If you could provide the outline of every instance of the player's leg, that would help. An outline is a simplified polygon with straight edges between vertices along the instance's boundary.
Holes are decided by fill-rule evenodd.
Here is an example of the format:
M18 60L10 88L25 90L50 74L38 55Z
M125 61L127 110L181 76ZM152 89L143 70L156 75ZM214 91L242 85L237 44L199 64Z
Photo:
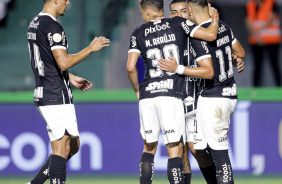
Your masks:
M151 184L154 176L154 156L156 152L158 142L148 143L147 143L145 139L144 144L144 149L142 154L141 157L139 165L140 173L140 184Z
M219 98L208 98L200 97L198 101L198 112L202 112L200 111L203 110L205 116L198 116L201 114L197 114L197 118L198 123L200 123L207 142L205 145L209 147L211 150L211 154L215 162L216 168L216 176L218 184L232 184L234 183L232 167L230 161L228 153L228 141L227 141L230 123L230 118L234 111L237 103L237 99ZM200 143L193 146L197 150ZM201 106L201 110L199 110Z
M195 134L198 130L197 131L197 126L196 115L192 115L188 117L187 116L185 121L186 125L186 135L188 147L191 152L191 153L197 161L201 171L207 183L208 184L217 184L216 175L215 165L213 160L210 154L205 150L195 150L194 147L194 140ZM188 153L187 156L188 158Z
M37 173L33 180L29 183L34 184L43 184L48 178L49 180L49 165L50 159L52 154L50 154L46 161ZM70 153L67 160L68 160L79 151L79 145L80 143L79 138L72 138L70 144Z
M183 145L182 141L178 141L180 142L171 143L167 144L167 150L169 158L168 160L167 171L168 181L169 179L170 184L176 184L174 183L184 184L183 169L183 163L182 159L183 149Z
M254 66L253 74L253 78L254 86L261 86L262 76L261 78L262 71L263 55L264 55L263 53L264 49L263 49L264 47L256 45L252 45L253 60Z
M229 150L215 150L211 149L210 151L213 158L215 160L216 170L217 176L216 174L217 182L219 184L234 184L233 173L232 167L229 156L228 151Z
M183 147L183 153L182 157L183 161L183 170L184 184L190 184L191 182L191 169L190 162L188 156L189 152L188 143L186 143Z
M70 143L71 137L68 135L64 135L61 139L57 140L51 141L52 153L52 155L50 159L49 170L49 174L50 182L51 184L56 183L64 183L66 180L66 167L67 159L70 153Z
M79 151L80 144L80 140L79 137L74 137L76 138L71 138L70 143L70 153L67 160L68 160L73 156Z
M140 184L151 184L153 179L154 173L154 156L156 152L157 148L158 141L160 129L158 117L155 108L154 103L154 99L142 99L144 100L140 100L139 104L140 124L140 132L142 137L144 141L144 145L143 152L141 156L139 165L140 179Z
M269 56L271 66L273 71L274 77L275 82L276 86L281 86L281 75L279 61L279 52L280 44L273 44L271 45L267 45L266 48L267 51Z
M43 165L37 173L30 183L31 184L43 184L48 178L49 180L49 167L50 159L52 155L51 153Z
M183 149L183 140L185 137L185 120L183 104L182 99L178 98L170 97L158 97L157 108L161 126L164 142L167 147L168 156L169 156L167 168L167 172L168 178L170 183L177 183L184 184L183 175L183 163L182 159Z
M211 155L205 150L195 150L194 147L194 142L189 142L189 149L194 157L197 161L201 171L207 183L208 184L217 184L216 173L216 169L214 161Z

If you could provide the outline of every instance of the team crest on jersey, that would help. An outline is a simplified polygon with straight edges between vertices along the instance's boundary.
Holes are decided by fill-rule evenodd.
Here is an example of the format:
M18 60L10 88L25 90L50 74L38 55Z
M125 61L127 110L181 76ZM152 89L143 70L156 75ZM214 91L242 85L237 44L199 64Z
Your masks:
M61 42L62 38L61 34L57 33L55 33L52 38L53 38L53 41L57 43L60 42Z

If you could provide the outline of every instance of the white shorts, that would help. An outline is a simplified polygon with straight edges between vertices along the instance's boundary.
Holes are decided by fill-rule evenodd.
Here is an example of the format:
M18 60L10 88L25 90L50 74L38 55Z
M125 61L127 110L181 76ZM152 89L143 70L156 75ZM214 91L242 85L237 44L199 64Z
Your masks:
M197 128L194 141L194 149L198 149L201 150L206 148L208 144L212 149L217 150L228 150L228 144L227 138L229 130L230 119L236 107L237 99L219 98L214 98L202 97L200 96L198 100L196 117L197 121Z
M158 142L160 131L161 128L163 134L164 144L172 143L180 141L181 137L184 137L185 129L184 131L185 122L184 111L182 99L173 97L157 97L153 98L145 99L140 100L139 104L140 124L140 132L143 139L148 143Z
M196 115L190 115L192 116L185 117L185 134L184 143L190 142L194 142L195 131L196 119Z
M47 129L50 140L51 141L59 140L60 139L65 135L66 130L73 137L79 137L79 135L77 121L75 110L75 108L73 104L63 104L61 105L55 105L39 106L37 107L42 116L45 120L47 124Z

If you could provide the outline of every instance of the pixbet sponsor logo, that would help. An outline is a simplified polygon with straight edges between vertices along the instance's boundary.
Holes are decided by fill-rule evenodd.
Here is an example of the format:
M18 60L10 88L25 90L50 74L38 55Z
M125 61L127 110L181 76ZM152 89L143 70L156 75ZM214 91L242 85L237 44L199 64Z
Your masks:
M149 34L157 32L163 30L167 30L165 29L170 28L170 26L168 22L164 23L166 24L158 25L160 24L155 25L155 27L152 27L145 29L145 36L147 36Z

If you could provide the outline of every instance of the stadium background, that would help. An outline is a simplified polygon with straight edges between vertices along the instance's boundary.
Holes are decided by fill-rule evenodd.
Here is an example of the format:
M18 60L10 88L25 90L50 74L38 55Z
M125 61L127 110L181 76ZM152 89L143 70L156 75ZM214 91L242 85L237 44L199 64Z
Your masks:
M69 183L138 183L138 168L139 158L142 151L142 140L139 134L139 122L137 101L126 74L127 53L130 34L135 27L143 23L136 0L71 0L71 5L65 15L58 19L65 29L69 43L69 53L75 53L88 46L94 37L102 35L112 39L111 47L93 54L83 62L70 70L73 74L81 76L94 83L94 89L85 93L74 90L74 97L81 136L81 148L80 153L70 160L68 167ZM23 183L27 181L26 177L32 177L45 160L50 149L44 121L32 104L34 83L32 71L30 66L26 35L27 28L31 19L42 10L43 4L41 0L14 0L9 4L9 8L5 23L1 23L0 30L0 79L0 183ZM268 65L264 66L263 88L252 88L251 76L253 69L253 65L247 41L247 33L244 25L245 7L246 0L214 0L220 11L220 17L230 25L238 39L246 49L245 70L243 74L235 76L237 82L239 99L237 109L232 118L232 124L229 137L231 157L236 180L240 183L282 183L282 114L282 88L273 88L272 73ZM167 183L165 179L166 161L166 150L160 137L160 144L156 158L156 183ZM204 183L194 159L191 159L194 176L193 183ZM168 17L168 6L169 0L165 0L165 13ZM276 1L281 9L282 1ZM138 67L142 69L142 63L138 63Z

